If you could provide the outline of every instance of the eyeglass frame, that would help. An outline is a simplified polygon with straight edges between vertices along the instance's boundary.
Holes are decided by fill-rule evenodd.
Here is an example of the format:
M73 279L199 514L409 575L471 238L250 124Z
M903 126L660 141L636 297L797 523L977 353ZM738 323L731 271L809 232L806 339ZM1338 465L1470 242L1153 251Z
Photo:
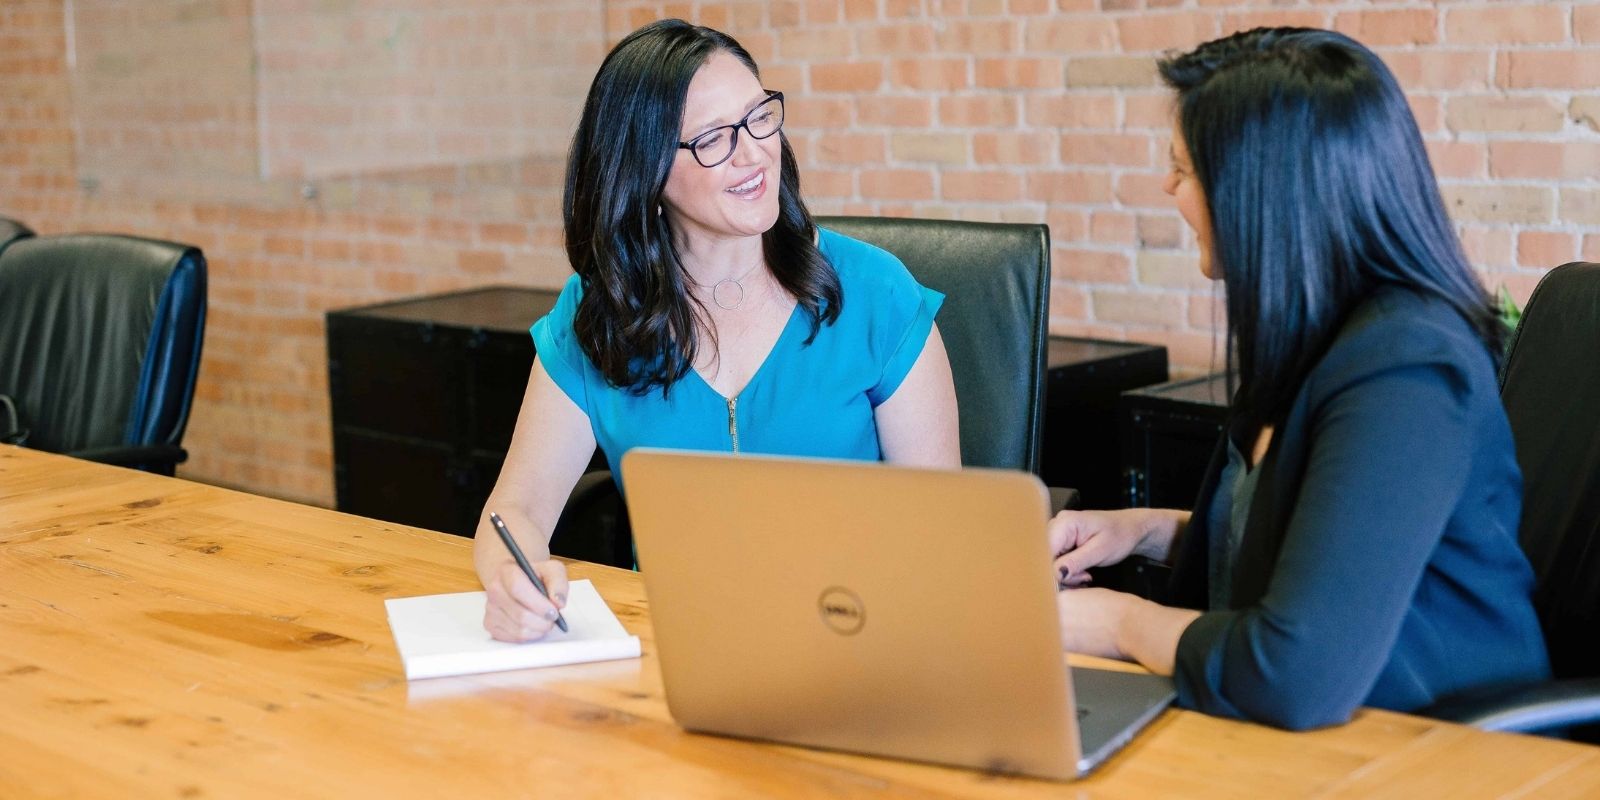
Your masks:
M701 133L687 141L678 141L678 148L689 150L697 164L705 168L713 168L729 160L737 150L740 127L754 140L763 140L781 132L783 125L782 119L774 131L764 136L757 135L747 126L751 116L774 99L778 101L780 113L784 110L784 96L782 91L770 91L767 96L736 123L715 127ZM701 161L695 147L700 140L724 130L731 130L730 143L727 154L718 161L708 164Z

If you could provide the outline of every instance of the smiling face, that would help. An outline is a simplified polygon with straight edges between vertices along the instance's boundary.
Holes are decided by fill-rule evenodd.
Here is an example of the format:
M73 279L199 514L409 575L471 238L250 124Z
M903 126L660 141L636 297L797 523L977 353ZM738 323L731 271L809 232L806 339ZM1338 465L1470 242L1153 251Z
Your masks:
M1221 273L1213 261L1211 220L1203 188L1195 174L1191 158L1179 122L1174 119L1170 155L1171 165L1162 190L1175 198L1177 207L1184 220L1195 233L1200 255L1199 268L1203 275L1214 280L1222 278Z
M678 148L663 191L663 209L675 234L693 241L759 236L774 226L777 220L781 159L781 136L776 134L758 140L741 127L733 156L714 167L702 167L689 150ZM715 127L737 123L768 97L766 91L748 67L727 51L717 51L697 71L687 91L679 141L686 142ZM733 132L724 130L719 135L726 136Z

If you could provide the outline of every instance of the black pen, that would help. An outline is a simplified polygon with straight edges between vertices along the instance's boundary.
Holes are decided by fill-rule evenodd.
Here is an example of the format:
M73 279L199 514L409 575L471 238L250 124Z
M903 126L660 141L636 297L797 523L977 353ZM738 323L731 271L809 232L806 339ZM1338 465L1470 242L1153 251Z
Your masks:
M497 513L491 511L489 518L503 542L520 568L536 588L546 599L550 599L549 594L544 584L536 574ZM570 628L558 609L555 623L562 632L567 632Z

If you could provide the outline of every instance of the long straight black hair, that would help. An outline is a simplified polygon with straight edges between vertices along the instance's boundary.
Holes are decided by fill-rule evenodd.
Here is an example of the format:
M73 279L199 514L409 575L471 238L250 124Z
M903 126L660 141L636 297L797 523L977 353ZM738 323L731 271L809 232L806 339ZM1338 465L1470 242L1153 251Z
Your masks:
M697 354L696 324L704 318L704 306L687 291L687 278L661 206L664 186L677 154L686 94L696 72L715 52L730 52L759 78L758 66L741 44L722 32L669 18L629 33L606 57L591 85L569 155L563 205L566 251L584 291L575 313L574 330L582 349L609 382L642 395L658 385L664 393L691 369ZM800 182L793 150L780 132L781 165L778 220L763 236L764 257L780 285L795 297L810 319L811 337L838 317L843 302L838 276L813 242L815 224L800 195Z
M1396 285L1443 300L1465 318L1497 360L1505 333L1489 297L1471 270L1444 207L1420 133L1398 82L1377 56L1354 40L1335 32L1298 28L1258 28L1209 42L1159 63L1161 78L1177 92L1178 124L1211 213L1213 260L1220 267L1225 285L1231 364L1236 354L1239 389L1234 406L1251 431L1276 422L1287 410L1308 371L1322 357L1349 313L1381 285Z

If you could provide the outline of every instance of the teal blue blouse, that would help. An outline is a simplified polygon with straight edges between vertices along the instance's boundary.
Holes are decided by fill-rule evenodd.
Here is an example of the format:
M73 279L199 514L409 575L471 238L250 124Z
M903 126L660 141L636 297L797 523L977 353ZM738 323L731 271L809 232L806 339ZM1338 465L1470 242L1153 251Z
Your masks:
M881 460L874 409L893 395L921 353L944 295L919 285L896 257L875 246L821 229L818 247L837 273L842 289L841 314L807 343L811 319L798 304L768 356L736 398L724 398L692 370L664 393L657 387L641 395L610 385L580 348L572 328L582 286L576 275L569 279L551 312L530 328L541 364L556 384L588 416L596 440L617 477L623 453L638 446L864 460Z

